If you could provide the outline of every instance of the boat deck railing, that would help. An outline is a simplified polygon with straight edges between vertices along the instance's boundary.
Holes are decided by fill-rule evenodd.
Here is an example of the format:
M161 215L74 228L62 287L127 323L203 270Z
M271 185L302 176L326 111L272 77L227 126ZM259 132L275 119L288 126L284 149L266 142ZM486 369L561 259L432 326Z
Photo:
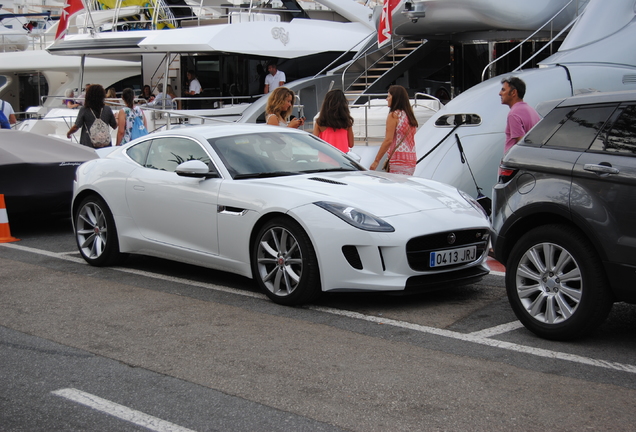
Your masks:
M261 8L252 6L230 5L232 4L222 5L226 12L220 15L217 8L212 8L205 4L205 0L200 0L196 6L189 5L177 6L168 4L166 0L150 0L143 5L123 6L123 0L116 0L112 8L105 8L100 0L85 0L87 9L77 15L75 24L71 26L74 32L85 33L96 31L107 31L150 30L235 23L257 21L280 22L285 14L302 13L302 10L297 10L270 8ZM191 10L189 15L175 15L172 10L177 8Z
M575 1L578 5L579 0L571 0L560 9L560 10L529 36L505 53L487 64L484 68L481 75L481 80L484 81L487 73L491 68L495 64L516 50L521 48L524 44L537 36L537 34L549 25L553 23L559 16L562 13ZM534 59L535 57L561 37L579 18L578 9L577 10L577 16L568 24L555 36L551 37L550 41L535 53L528 59L518 66L514 71L518 71L525 65Z
M354 140L360 142L364 142L365 145L376 144L382 141L384 137L372 134L369 130L370 126L378 126L376 125L370 125L369 112L372 108L378 108L378 104L373 104L372 101L382 99L386 99L389 93L373 93L360 95L357 93L345 93L345 96L366 98L366 101L361 103L355 103L348 105L352 109L359 108L363 110L364 129L362 134L354 134ZM443 105L439 99L427 93L418 92L414 94L412 106L414 109L421 108L431 111L431 115L442 109ZM433 107L422 103L423 100L429 100L435 103ZM382 126L386 123L382 118Z

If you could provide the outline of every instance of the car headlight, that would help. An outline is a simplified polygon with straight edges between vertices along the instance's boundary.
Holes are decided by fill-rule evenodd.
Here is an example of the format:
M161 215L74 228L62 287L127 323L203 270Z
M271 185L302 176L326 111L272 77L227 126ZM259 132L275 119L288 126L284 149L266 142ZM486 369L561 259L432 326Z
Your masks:
M459 193L466 201L472 205L472 207L482 214L487 218L489 217L488 213L487 212L481 205L477 200L467 193L461 190L457 189Z
M354 227L367 231L380 232L393 232L396 230L391 225L379 218L367 212L353 207L331 202L320 201L313 203L326 210L340 218Z

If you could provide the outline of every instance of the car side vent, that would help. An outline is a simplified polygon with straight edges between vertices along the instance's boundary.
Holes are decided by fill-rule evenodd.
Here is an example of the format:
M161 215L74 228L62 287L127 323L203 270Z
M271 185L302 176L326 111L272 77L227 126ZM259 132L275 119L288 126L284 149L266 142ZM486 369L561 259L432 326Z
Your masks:
M343 254L349 264L354 268L358 270L363 270L363 265L361 259L356 246L350 245L344 245L342 249Z
M623 84L635 84L636 82L636 75L632 74L627 74L629 75L624 75L622 81Z
M331 184L340 185L346 185L348 184L344 183L328 179L317 177L313 177L308 179L311 180L323 182Z

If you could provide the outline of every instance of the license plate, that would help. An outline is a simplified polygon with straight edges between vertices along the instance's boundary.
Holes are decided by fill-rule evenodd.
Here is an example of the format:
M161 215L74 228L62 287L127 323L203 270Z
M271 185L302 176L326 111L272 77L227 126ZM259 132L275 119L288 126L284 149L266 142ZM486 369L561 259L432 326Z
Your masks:
M430 253L430 267L439 267L474 261L476 258L476 246L470 246L468 247L438 251Z

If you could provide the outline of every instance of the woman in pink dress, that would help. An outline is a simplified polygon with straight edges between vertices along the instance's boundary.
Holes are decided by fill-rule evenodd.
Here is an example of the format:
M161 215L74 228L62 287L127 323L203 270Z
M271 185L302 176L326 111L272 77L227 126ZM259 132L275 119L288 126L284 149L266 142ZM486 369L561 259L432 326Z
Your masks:
M410 104L408 93L404 87L397 85L392 85L388 91L387 102L390 110L386 123L386 133L385 138L380 147L374 161L369 168L374 171L379 164L382 157L386 154L389 159L390 167L388 172L406 175L413 175L417 161L416 158L414 135L417 130L418 124Z
M353 119L350 114L348 102L342 90L338 89L328 91L324 98L319 115L316 120L314 125L313 134L337 148L346 154L354 145L353 124Z

